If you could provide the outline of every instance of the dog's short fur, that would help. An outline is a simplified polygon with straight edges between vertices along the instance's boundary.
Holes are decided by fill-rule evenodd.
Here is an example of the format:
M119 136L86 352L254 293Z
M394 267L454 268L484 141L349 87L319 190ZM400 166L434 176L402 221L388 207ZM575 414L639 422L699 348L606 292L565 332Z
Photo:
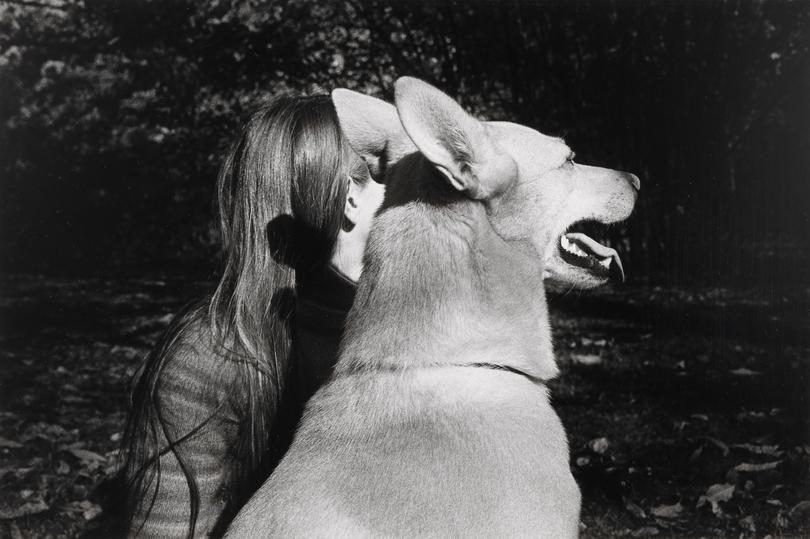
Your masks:
M589 287L605 281L608 274L565 262L560 256L560 240L568 225L586 218L610 223L627 218L635 204L638 179L626 173L574 164L564 142L517 124L479 121L466 114L452 99L422 81L405 77L396 83L396 106L343 89L332 93L341 125L352 146L366 160L373 175L387 184L386 199L376 218L366 251L365 266L333 378L309 401L291 449L273 474L235 519L229 536L326 537L576 537L579 525L580 493L570 471L566 435L542 382L556 375L543 282L546 277ZM594 248L605 267L616 253L601 246Z

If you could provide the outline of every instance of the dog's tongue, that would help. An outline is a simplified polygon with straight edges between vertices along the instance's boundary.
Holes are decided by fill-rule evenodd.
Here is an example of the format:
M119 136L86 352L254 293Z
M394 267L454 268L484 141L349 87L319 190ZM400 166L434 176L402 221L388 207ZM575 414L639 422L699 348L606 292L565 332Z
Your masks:
M586 255L596 258L599 265L607 271L615 275L623 282L625 277L621 260L616 250L603 245L582 233L566 233L564 238L581 249Z

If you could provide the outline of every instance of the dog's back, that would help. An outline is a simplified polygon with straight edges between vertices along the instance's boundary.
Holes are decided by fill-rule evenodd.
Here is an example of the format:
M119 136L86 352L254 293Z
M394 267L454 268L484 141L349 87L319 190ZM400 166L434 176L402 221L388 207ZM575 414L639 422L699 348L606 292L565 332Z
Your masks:
M369 237L358 293L348 319L340 356L333 377L308 403L291 449L274 472L237 517L228 533L232 536L325 537L576 537L579 525L580 493L570 471L566 435L551 405L543 381L556 375L543 282L560 236L579 211L606 221L626 218L636 200L631 176L613 171L565 164L570 151L561 141L518 125L477 122L436 89L410 78L397 82L397 107L346 90L333 94L343 130L355 150L365 158L373 175L387 180L386 198ZM577 212L571 211L571 200L587 201ZM601 280L598 262L587 275Z
M313 537L540 537L559 538L576 536L578 523L579 493L568 468L568 451L561 423L551 408L544 388L510 372L460 367L437 368L428 370L376 372L337 377L313 398L288 456L240 514L230 533L242 536Z

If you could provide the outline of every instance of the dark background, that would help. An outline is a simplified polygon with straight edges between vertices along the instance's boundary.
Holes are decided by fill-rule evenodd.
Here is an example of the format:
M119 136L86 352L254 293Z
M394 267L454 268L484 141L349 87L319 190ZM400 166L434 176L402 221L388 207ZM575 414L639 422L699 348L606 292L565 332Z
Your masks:
M810 10L805 2L710 1L706 2L412 2L196 1L58 2L8 1L0 14L0 169L2 176L1 267L7 271L82 272L139 267L162 268L212 262L217 256L211 192L223 152L255 103L284 92L326 92L341 85L391 99L393 80L405 73L431 81L483 117L514 120L566 138L582 161L635 171L643 180L643 195L634 218L613 236L627 240L623 252L631 274L665 282L752 283L804 279L808 269L810 186Z
M581 162L633 171L642 178L641 197L630 220L605 232L621 253L629 278L625 285L549 297L561 377L550 384L555 404L569 434L573 471L583 491L583 537L810 537L810 79L810 3L802 1L480 1L126 0L7 0L0 3L0 485L0 537L75 535L98 530L104 518L105 480L114 474L131 374L181 306L210 287L218 266L218 239L212 198L217 169L239 126L256 104L280 93L325 93L340 85L389 99L397 76L414 75L437 85L481 117L514 120L567 139Z

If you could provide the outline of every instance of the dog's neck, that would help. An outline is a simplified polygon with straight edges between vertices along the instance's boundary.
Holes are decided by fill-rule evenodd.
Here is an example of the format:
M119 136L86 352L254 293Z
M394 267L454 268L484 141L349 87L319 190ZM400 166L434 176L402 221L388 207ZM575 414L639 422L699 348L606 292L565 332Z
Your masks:
M540 260L531 249L506 243L492 228L482 203L459 197L444 197L424 187L425 183L413 183L412 197L401 197L395 204L382 210L375 223L366 252L365 265L354 305L349 315L336 373L377 368L389 369L459 365L493 364L522 371L535 378L548 379L556 375ZM422 166L418 177L437 172Z

